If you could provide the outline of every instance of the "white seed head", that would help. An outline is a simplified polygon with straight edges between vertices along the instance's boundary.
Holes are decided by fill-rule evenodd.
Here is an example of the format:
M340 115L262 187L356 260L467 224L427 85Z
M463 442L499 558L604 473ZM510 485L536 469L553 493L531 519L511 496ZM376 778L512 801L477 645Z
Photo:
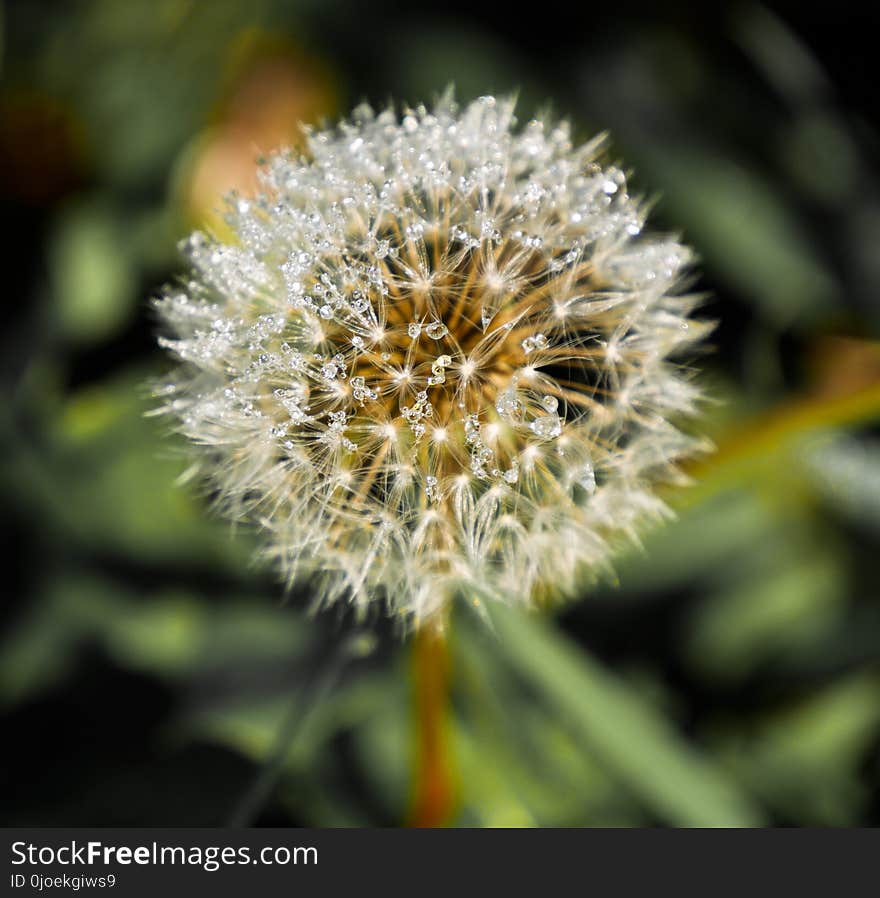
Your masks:
M457 594L521 603L573 593L582 577L602 569L616 543L665 510L652 487L676 474L675 463L696 446L673 422L693 414L699 391L674 359L706 333L707 325L690 317L697 301L679 288L691 253L674 239L644 235L641 205L629 195L622 171L598 163L601 139L575 148L567 124L533 121L516 129L512 101L485 97L460 110L447 95L433 109L375 112L364 105L334 129L310 134L305 156L275 154L261 166L261 194L245 202L234 195L226 200L234 244L195 233L183 245L192 266L188 282L156 301L169 335L160 341L182 361L163 392L163 406L193 443L226 513L262 525L267 548L290 581L312 574L322 606L344 597L363 609L377 601L414 624L436 617Z

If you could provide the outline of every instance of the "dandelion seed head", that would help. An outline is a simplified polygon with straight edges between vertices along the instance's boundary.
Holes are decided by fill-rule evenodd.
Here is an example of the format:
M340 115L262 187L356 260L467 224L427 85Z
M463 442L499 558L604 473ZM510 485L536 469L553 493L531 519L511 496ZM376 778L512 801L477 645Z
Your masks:
M227 245L197 231L181 245L192 267L182 288L167 291L156 303L168 333L160 340L181 362L161 393L162 407L196 446L202 470L214 485L225 513L261 525L267 553L279 563L288 581L315 576L318 605L346 599L362 610L384 601L391 613L417 624L434 618L460 593L528 605L536 594L571 595L583 578L604 568L618 542L666 511L653 490L697 444L676 423L694 414L701 394L677 360L708 328L692 316L697 301L680 288L691 253L674 239L644 233L644 211L619 168L601 164L601 139L575 147L566 123L532 121L517 127L511 100L484 97L460 109L448 95L431 108L376 112L364 105L333 129L310 133L305 154L277 153L262 163L258 196L227 199L227 220L237 239Z

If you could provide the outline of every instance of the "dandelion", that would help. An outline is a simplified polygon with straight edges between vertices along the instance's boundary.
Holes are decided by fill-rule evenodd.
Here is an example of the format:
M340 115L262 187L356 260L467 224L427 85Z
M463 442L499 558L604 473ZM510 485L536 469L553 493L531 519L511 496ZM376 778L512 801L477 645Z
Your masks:
M667 512L654 486L680 476L675 464L698 445L678 424L695 413L700 392L678 360L709 328L692 316L698 300L681 287L692 254L675 239L644 234L644 207L628 193L624 172L601 162L602 138L575 147L567 124L536 121L517 127L511 101L484 97L460 110L448 94L431 109L376 112L364 105L333 129L309 133L305 154L279 153L261 163L257 196L227 198L227 220L237 239L229 244L197 232L182 244L192 266L188 281L156 301L168 334L160 340L182 362L161 390L162 408L198 448L197 468L212 482L224 513L260 525L266 549L290 582L312 576L319 607L345 598L362 611L378 602L409 623L435 622L456 596L526 605L547 597L565 597L604 568L621 539L634 538L642 524Z

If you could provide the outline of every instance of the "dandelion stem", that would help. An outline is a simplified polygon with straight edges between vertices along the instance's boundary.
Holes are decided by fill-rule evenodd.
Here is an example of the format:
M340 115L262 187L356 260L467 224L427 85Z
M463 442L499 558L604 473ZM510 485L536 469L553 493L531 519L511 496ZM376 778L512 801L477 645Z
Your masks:
M448 646L446 636L440 628L429 624L422 627L415 636L413 648L413 671L415 692L416 760L413 804L410 812L409 825L413 827L438 827L448 823L455 809L456 797L455 777L449 742L449 708L448 699L450 670Z

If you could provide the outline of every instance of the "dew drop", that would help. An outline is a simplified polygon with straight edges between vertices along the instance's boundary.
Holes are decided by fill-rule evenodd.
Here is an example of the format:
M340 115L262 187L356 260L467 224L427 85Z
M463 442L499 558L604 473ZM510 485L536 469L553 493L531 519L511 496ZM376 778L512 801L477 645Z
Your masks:
M352 295L351 305L353 310L358 313L364 312L369 307L369 303L363 295L364 294L356 293Z
M549 344L547 337L544 334L540 333L525 338L521 343L523 350L527 355L536 350L546 349Z
M498 395L496 402L496 411L503 417L510 420L515 420L522 414L523 408L522 402L517 397L515 391L511 390L506 390Z
M537 436L542 439L553 439L559 436L562 430L561 420L557 414L553 413L545 416L536 417L530 424L531 431Z
M436 321L429 324L425 329L426 334L431 338L435 340L440 340L448 334L448 329L446 325L438 321Z
M578 483L588 494L592 495L596 490L596 480L594 468L591 463L586 462L580 471L578 477Z

